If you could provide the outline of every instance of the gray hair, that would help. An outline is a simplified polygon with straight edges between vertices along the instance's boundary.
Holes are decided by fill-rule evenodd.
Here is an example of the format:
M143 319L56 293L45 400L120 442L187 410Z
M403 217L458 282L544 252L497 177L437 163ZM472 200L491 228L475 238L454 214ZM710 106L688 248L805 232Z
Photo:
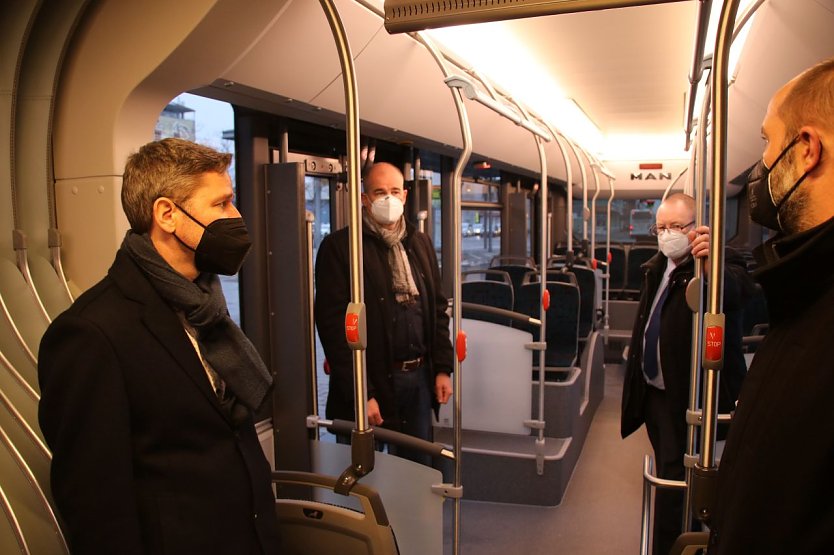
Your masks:
M211 148L181 139L169 138L146 144L128 158L124 171L121 194L122 207L133 231L139 233L145 233L150 230L153 217L153 204L159 197L167 197L178 203L183 203L189 199L198 184L198 177L207 172L226 173L231 162L231 154L219 152Z

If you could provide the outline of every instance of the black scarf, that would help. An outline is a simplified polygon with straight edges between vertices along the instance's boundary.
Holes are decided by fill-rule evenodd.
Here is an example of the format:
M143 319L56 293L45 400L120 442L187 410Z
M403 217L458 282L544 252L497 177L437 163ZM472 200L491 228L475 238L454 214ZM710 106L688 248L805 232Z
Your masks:
M202 356L214 371L219 375L233 395L226 394L226 400L220 400L236 424L240 423L261 406L272 386L272 378L256 349L242 331L229 316L219 279L215 274L201 273L195 281L189 280L174 270L161 256L154 247L148 235L128 231L121 247L141 268L158 294L174 309L183 313L187 322L197 331L197 342Z

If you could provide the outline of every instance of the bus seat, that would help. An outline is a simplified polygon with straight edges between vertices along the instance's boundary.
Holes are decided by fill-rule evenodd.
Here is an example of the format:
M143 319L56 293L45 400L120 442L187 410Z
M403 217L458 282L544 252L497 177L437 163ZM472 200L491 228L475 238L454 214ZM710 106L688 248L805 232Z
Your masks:
M709 532L687 532L680 535L674 543L669 555L698 555L706 552L709 539Z
M656 254L658 249L656 245L633 245L629 250L627 257L627 269L626 284L624 290L625 293L638 294L642 286L642 279L643 275L641 266Z
M558 270L550 268L547 272L547 282L566 283L578 286L576 277L574 273L563 269ZM536 281L534 278L530 281Z
M580 301L580 292L577 286L566 283L555 283L547 282L547 289L550 294L550 305L547 312L545 366L550 367L569 367L575 364L578 351L578 336ZM539 284L529 282L521 286L521 292L517 299L517 311L535 318L540 316L541 297ZM537 328L532 328L527 330L538 336ZM534 353L534 365L538 364L537 353Z
M579 339L586 339L594 329L595 318L597 306L596 299L597 295L596 282L596 275L595 271L586 267L576 266L571 269L576 277L580 295Z
M461 295L463 302L478 304L512 311L514 306L514 295L512 282L508 273L500 270L475 270L462 273ZM508 326L512 325L510 319L490 314L464 310L463 317L478 320L486 321ZM467 281L468 277L480 275L486 279Z
M394 535L378 493L373 489L363 484L356 484L349 494L360 502L363 512L318 501L280 498L281 486L293 484L334 490L338 480L334 477L302 472L279 471L273 473L273 482L278 486L279 498L276 502L276 512L282 536L282 552L286 555L322 555L336 553L347 555L395 555L399 553Z
M570 270L563 268L557 270L550 268L547 272L547 278L548 282L572 283L578 286L580 294L580 307L578 336L580 340L586 340L595 327L595 321L598 307L597 298L597 279L595 271L587 267L574 265ZM535 281L531 277L529 281Z
M521 288L524 277L527 273L535 269L536 268L526 265L508 264L489 267L490 270L497 270L505 272L509 275L513 288L514 298L517 303L520 288ZM520 312L515 305L514 305L513 309Z
M609 265L610 285L610 290L615 297L621 292L625 285L626 267L626 254L623 246L612 244L610 252L611 254L611 260ZM596 258L603 261L607 260L606 247L596 247Z

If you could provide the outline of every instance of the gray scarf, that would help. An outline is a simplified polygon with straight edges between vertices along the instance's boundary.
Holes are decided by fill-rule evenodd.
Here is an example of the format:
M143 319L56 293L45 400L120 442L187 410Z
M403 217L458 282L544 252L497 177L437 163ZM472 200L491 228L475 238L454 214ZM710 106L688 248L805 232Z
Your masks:
M147 234L137 234L129 230L121 247L141 268L158 294L174 309L183 313L187 322L197 331L197 342L204 359L226 384L226 390L232 390L221 403L229 413L236 424L240 424L252 412L256 411L262 404L272 385L272 378L256 349L242 331L229 316L219 279L215 274L202 273L194 282L189 280L174 270L157 252Z
M392 286L397 302L406 303L414 302L419 295L419 291L414 280L407 254L402 244L402 240L406 233L405 220L402 216L392 231L382 227L363 209L363 220L373 234L380 238L389 247L388 259L392 274Z

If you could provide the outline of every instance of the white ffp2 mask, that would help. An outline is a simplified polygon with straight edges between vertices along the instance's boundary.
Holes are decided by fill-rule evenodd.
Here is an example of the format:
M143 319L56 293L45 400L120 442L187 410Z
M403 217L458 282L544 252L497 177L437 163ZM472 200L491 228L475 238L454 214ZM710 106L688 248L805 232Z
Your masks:
M391 195L378 198L371 204L371 213L377 223L384 225L388 225L396 223L400 219L403 214L404 206L400 199Z
M665 230L658 235L658 246L662 253L668 258L672 260L679 260L688 254L690 250L690 244L687 234L680 231L670 230Z

